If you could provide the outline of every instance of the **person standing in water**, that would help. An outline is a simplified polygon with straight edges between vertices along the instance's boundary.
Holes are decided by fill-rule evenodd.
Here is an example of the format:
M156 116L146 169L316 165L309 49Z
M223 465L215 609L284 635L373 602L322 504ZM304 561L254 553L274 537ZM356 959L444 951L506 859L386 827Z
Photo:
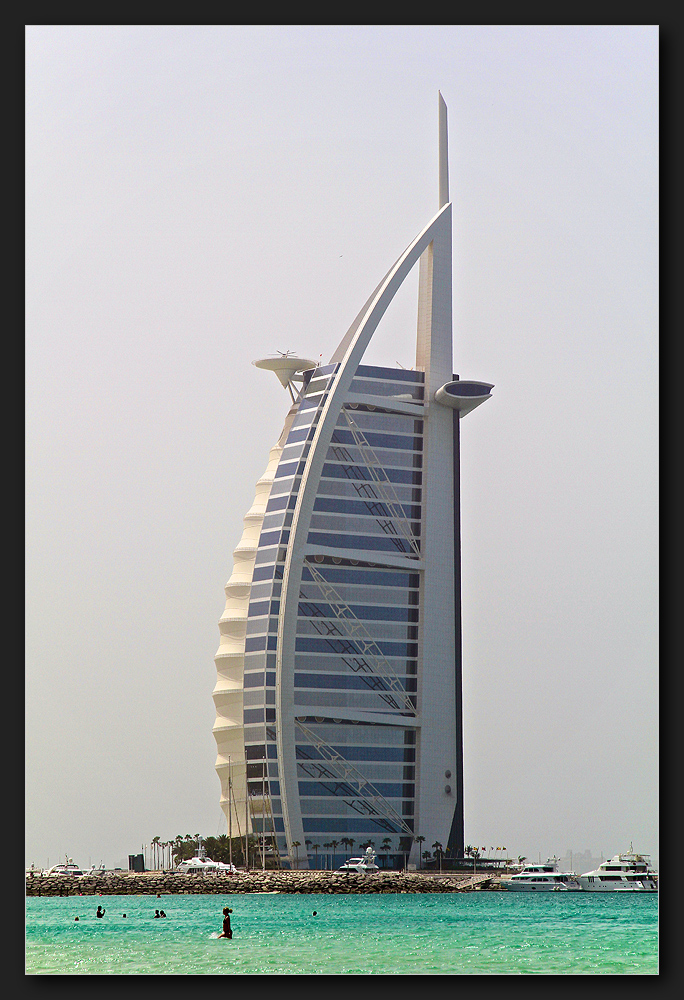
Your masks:
M223 929L219 937L220 938L232 939L232 933L230 917L231 909L226 906L223 910L224 917L223 922Z
M96 915L98 918L102 918L105 914L106 910L103 909L101 905L98 905Z

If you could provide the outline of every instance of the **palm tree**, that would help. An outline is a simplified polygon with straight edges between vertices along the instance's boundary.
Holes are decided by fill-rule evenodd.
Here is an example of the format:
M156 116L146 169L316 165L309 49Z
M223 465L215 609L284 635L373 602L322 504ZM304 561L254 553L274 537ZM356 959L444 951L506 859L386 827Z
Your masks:
M153 859L152 861L154 868L154 870L158 870L158 848L160 844L160 836L155 836L151 842Z
M301 842L297 841L293 841L292 845L295 849L296 855L296 869L298 870L299 865L298 858L298 847L301 846Z
M333 854L333 859L331 863L331 868L333 867L334 861L334 857L336 849L339 844L339 842L335 840L332 840L330 844Z
M440 842L435 841L432 846L434 850L435 855L439 862L439 870L441 874L441 863L442 859L443 847Z
M182 835L176 835L176 836L173 842L173 850L172 865L175 864L177 865L182 859L182 849L183 839Z
M316 843L312 845L315 853L315 861L316 869L318 866L318 851L320 847L321 846L317 843Z
M425 840L425 836L419 835L414 838L414 839L417 844L418 842L419 848L419 863L421 855L420 852L420 847ZM420 862L419 864L419 869L420 867Z
M347 847L348 851L348 855L351 855L352 848L355 842L353 838L346 837L342 839L341 843Z
M214 860L219 860L225 863L228 863L230 859L230 848L229 839L227 834L221 834L216 838L217 842L217 853L218 857Z

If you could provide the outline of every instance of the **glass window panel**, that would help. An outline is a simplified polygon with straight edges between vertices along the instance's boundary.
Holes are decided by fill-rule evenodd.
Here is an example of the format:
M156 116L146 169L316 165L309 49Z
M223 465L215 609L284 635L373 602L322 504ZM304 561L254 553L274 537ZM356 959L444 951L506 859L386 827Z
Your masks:
M286 463L300 458L308 454L309 446L308 442L297 442L299 443L289 444L284 447L280 457L280 463Z
M314 512L320 512L341 513L360 516L392 516L390 509L386 502L373 498L357 499L339 498L323 496L318 496L314 503ZM400 511L406 519L421 520L421 507L417 504L399 504ZM393 503L393 507L398 506Z
M398 535L403 538L411 534L418 539L420 532L420 521L411 521L400 516L395 516L385 505L378 503L368 504L376 509L376 511L367 511L365 516L353 515L340 516L332 514L314 513L311 518L310 525L311 529L316 530L328 529L340 532L349 533L354 532L368 534Z
M365 621L400 622L414 623L418 621L418 609L405 607L350 604L346 605L354 618ZM299 617L314 619L337 618L335 608L325 601L299 601Z
M384 818L373 821L370 817L365 819L356 817L323 819L303 817L303 830L308 837L322 836L336 833L340 834L351 833L355 835L355 839L359 840L364 836L377 840L377 837L388 833L395 836L403 835L403 831ZM309 852L310 859L314 857L313 852ZM321 861L323 853L321 851Z
M354 378L350 387L350 394L368 394L389 397L410 398L418 400L423 400L424 391L422 386L408 383L406 385L368 379Z
M425 377L424 372L412 370L396 368L388 368L377 366L359 365L355 373L357 377L367 377L379 379L384 379L402 382L402 381L423 384Z
M250 601L248 612L248 617L253 618L268 614L269 610L269 601Z
M333 653L325 654L315 654L298 652L295 657L295 666L298 671L304 672L308 671L324 673L348 673L352 671L357 671L363 668L363 656L342 656ZM417 676L417 661L412 659L394 658L385 658L386 670L399 678L408 675Z
M347 603L371 603L375 605L410 606L418 605L418 592L395 588L389 588L384 591L378 588L360 587L338 584L334 588L337 596ZM306 583L306 591L300 596L307 600L315 600L326 599L319 585Z
M408 702L416 700L399 692L378 689L374 690L369 687L367 691L347 691L339 692L302 690L297 689L295 693L295 711L300 712L307 712L322 716L326 715L326 709L341 709L359 711L390 713L395 710L399 719L404 718L400 713L406 710Z
M384 413L384 412L364 410L346 405L353 422L363 431L392 432L408 436L422 435L424 428L423 420L409 415ZM349 425L344 413L340 413L336 426L347 429Z
M393 753L390 759L396 762L415 763L415 730L404 728L400 724L393 726L359 723L352 723L347 720L328 720L323 723L314 722L311 717L305 716L306 724L341 755L347 757L349 747L363 748L367 750L372 747L401 749L401 753ZM297 734L297 744L306 750L306 741Z
M243 692L243 705L252 707L261 705L262 707L264 703L264 686L253 689L249 689L245 688Z
M319 393L311 396L305 395L302 400L299 407L299 413L301 413L311 409L318 408L323 399L323 395Z
M315 531L310 531L306 539L310 544L333 548L342 548L380 552L390 552L396 554L411 555L415 554L409 540L402 535L385 535L379 536L338 534Z
M307 396L325 391L328 387L332 380L327 377L317 377L318 373L315 373L314 375L308 383L305 389L305 395Z
M379 643L384 640L399 641L417 641L417 625L411 625L401 622L364 622L358 619L363 624L363 629L358 638L364 641L371 641ZM335 640L344 639L353 643L354 637L346 626L337 619L325 619L305 617L298 617L296 631L297 636L310 636L317 635ZM339 650L339 644L335 642L333 651ZM355 651L360 651L360 646L354 646ZM247 634L251 634L249 627L249 622Z
M390 451L382 449L372 448L373 456L369 456L368 462L359 448L348 445L331 444L326 455L326 462L340 462L349 465L357 465L366 468L370 464L374 469L379 465L382 469L399 468L410 468L419 467L422 462L422 457L419 453L400 451ZM374 480L375 477L365 476L362 478Z
M265 548L259 548L256 554L255 562L257 565L262 564L275 562L277 550L277 547ZM257 569L255 568L253 575L253 579L257 579Z
M378 568L346 566L335 566L327 556L326 561L321 563L315 562L317 572L327 581L333 583L355 584L367 586L372 585L383 587L402 587L408 589L416 589L419 585L419 574L382 568ZM313 580L310 569L305 561L302 579L308 581Z
M295 639L295 650L305 652L335 652L343 655L347 654L351 655L358 654L359 650L352 640L332 636L327 638L310 636L302 636ZM391 642L381 639L376 642L380 652L388 657L394 656L415 658L418 654L416 645L412 643ZM264 636L248 640L248 642L263 642ZM256 645L251 648L257 649L265 647Z
M269 497L266 508L267 512L280 510L284 510L287 506L288 498L287 496Z
M353 783L337 782L333 780L325 782L308 781L300 779L298 783L299 787L299 794L304 797L320 797L324 799L320 806L328 805L328 800L342 798L342 800L357 797L358 789ZM413 788L409 791L403 783L376 782L373 787L385 798L414 798ZM335 813L343 812L339 808L339 804L330 803Z
M281 462L276 470L275 479L282 479L288 477L293 477L295 474L300 475L304 469L304 462Z
M246 625L246 636L265 635L268 631L268 623L269 619L265 617L258 618L247 620ZM250 649L262 649L265 647L263 646L251 646Z
M326 496L345 497L382 500L383 498L370 481L341 479L336 477L335 479L321 478L317 492L319 496ZM394 483L393 492L398 502L406 502L421 503L422 490L417 486L406 486Z
M314 427L305 426L291 429L288 435L286 446L298 442L304 442L313 438L314 434Z
M370 430L361 430L359 425L359 429L363 435L364 441L374 449L383 449L402 450L410 452L422 451L423 437L417 437L375 432ZM344 445L353 445L357 442L351 430L339 425L333 432L330 443Z
M291 478L277 479L272 486L272 497L280 496L284 494L289 495L293 493L296 493L299 487L300 477L293 477Z
M244 655L244 674L246 675L251 672L263 672L266 662L266 657L264 652L251 652Z
M336 674L307 673L299 671L295 673L295 689L316 689L354 691L364 691L368 689L369 682L373 683L377 680L383 681L381 676L349 673L340 675ZM415 677L392 678L398 681L406 691L415 692L417 682Z
M279 543L281 536L281 531L280 529L273 531L262 531L259 541L259 549Z
M274 566L255 566L252 577L253 582L268 580L273 578L274 570ZM259 561L257 557L257 562Z
M323 475L328 478L355 480L361 483L368 483L373 484L374 480L368 468L364 465L355 465L351 463L344 465L326 461L323 468ZM420 485L422 480L421 473L407 469L382 467L387 478L391 483Z
M415 762L415 748L411 747L399 746L393 746L379 743L375 745L348 744L342 745L336 743L332 745L333 750L345 759L351 762L367 761L374 762ZM296 757L298 761L305 760L318 760L325 761L325 757L314 746L305 743L296 737ZM391 731L391 727L376 726L372 729L387 729ZM401 731L394 731L402 735Z
M312 407L310 401L307 401L307 407L300 406L296 415L292 423L291 428L311 425L315 425L320 417L320 411L316 408Z
M245 651L251 651L264 650L266 647L266 635L260 635L262 636L247 637L245 641Z

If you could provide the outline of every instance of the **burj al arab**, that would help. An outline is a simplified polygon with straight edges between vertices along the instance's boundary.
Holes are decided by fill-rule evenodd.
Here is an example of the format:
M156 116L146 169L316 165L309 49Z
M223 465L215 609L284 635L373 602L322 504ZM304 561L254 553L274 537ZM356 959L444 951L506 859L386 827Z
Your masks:
M462 693L461 602L460 421L491 396L492 384L461 379L454 371L452 343L452 205L449 198L447 112L441 94L438 99L439 167L437 211L376 285L325 364L287 354L254 361L255 366L276 373L287 410L279 439L272 447L234 554L216 657L215 734L222 807L233 836L251 834L260 860L295 869L338 865L351 852L369 844L387 855L389 868L418 861L421 844L439 842L452 856L462 856L464 831ZM364 354L390 302L414 266L419 268L415 362L413 369L363 364Z

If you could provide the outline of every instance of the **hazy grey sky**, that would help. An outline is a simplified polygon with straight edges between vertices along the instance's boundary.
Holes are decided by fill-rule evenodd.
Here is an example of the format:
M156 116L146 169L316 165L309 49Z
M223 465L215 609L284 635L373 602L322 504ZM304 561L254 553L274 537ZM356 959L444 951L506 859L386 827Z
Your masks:
M372 289L437 208L437 93L441 90L449 110L451 196L454 203L454 371L495 384L492 398L462 423L463 608L466 841L533 856L585 850L610 854L633 846L657 856L658 31L656 26L386 26L39 25L26 28L26 396L27 863L56 863L66 852L78 861L117 865L153 838L225 832L212 731L218 623L243 521L288 407L287 393L251 361L281 349L327 360ZM412 275L382 322L365 361L412 366L415 339L417 275Z

